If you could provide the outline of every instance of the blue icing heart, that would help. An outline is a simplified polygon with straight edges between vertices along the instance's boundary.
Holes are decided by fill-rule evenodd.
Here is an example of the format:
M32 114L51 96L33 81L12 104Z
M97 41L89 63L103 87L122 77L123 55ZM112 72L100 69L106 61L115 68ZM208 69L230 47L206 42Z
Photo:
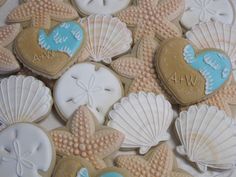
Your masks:
M40 29L39 32L38 42L41 47L47 50L54 51L58 51L67 53L71 58L81 46L84 38L84 32L82 28L78 23L70 21L71 22L66 22L62 23L53 29L53 30L48 36L44 29Z
M98 177L122 177L124 176L119 173L115 172L108 172L104 174L103 174L100 176ZM82 168L78 171L77 176L78 177L90 177L87 169L86 168Z
M193 45L188 44L190 45L185 46L183 56L184 56L184 60L193 68L198 71L202 74L206 81L205 88L205 94L207 95L213 92L219 88L227 81L230 75L231 71L231 65L230 60L228 57L217 51L206 51L197 56L196 57L195 52L192 46Z

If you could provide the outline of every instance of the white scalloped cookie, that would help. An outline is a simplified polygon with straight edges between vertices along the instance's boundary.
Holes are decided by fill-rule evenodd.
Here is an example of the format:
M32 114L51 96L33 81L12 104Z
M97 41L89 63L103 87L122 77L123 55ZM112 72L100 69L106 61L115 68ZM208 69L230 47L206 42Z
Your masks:
M232 24L234 20L235 13L233 5L231 1L229 0L185 0L185 11L182 17L181 22L181 23L185 28L189 29L193 27L195 25L200 23L201 22L207 22L211 20L218 21L219 21L226 24Z
M80 13L84 15L99 14L113 14L118 12L126 8L130 4L131 0L72 0L73 4L77 7Z
M0 134L0 173L0 177L50 177L52 173L53 168L55 164L55 151L52 142L46 132L45 132L39 127L29 123L19 123L11 126L3 130Z
M111 106L123 96L123 88L121 83L118 77L108 68L100 64L88 63L80 63L82 64L77 64L72 67L66 72L62 76L56 83L54 90L54 97L55 103L57 110L63 119L67 120L71 117L73 113L78 107L83 105L87 105L97 118L99 123L103 123L106 115Z

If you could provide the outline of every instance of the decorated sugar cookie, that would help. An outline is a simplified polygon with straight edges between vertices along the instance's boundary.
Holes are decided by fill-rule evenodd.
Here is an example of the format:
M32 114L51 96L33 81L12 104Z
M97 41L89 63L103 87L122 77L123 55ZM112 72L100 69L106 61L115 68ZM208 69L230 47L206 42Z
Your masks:
M187 40L180 38L174 38L164 43L156 56L156 66L158 74L165 88L169 93L176 101L178 103L182 105L187 105L195 103L200 101L204 99L212 94L218 90L226 83L230 76L231 72L231 65L229 57L222 51L215 49L205 49L201 51L197 51Z
M234 20L235 16L235 9L233 9L233 5L231 1L232 0L223 0L225 1L217 0L185 0L185 10L183 15L181 19L181 22L184 27L188 29L192 28L193 26L202 22L215 21L219 21L226 24L232 24Z
M99 14L112 14L116 13L121 10L125 9L130 3L131 0L73 0L72 3L76 5L79 11L82 15Z
M20 24L15 24L11 25L7 25L0 27L0 74L7 74L15 72L19 70L20 68L20 66L12 52L6 48L9 44L13 42L13 41L20 31L21 27L20 28Z
M1 176L8 177L50 177L55 163L55 151L48 135L39 127L32 124L26 123L19 123L11 126L3 130L0 134L0 166Z
M104 122L107 112L112 105L122 97L123 93L123 89L118 77L108 68L102 65L91 63L83 63L72 66L67 72L65 72L62 76L57 82L54 89L54 97L55 103L57 110L64 120L68 120L72 115L75 110L82 105L86 105L93 112L100 123Z
M24 65L34 72L45 77L54 79L59 77L66 69L74 63L83 45L84 40L85 40L83 28L77 22L69 21L68 22L64 22L54 27L50 30L46 30L42 28L28 28L21 32L15 43L15 48L16 54ZM30 41L28 40L30 37Z
M59 0L40 0L40 4L38 0L26 0L28 1L24 2L18 6L10 12L7 18L7 22L13 23L18 22L31 22L33 27L35 27L40 28L40 27L48 29L51 27L51 19L59 21L70 20L74 19L79 16L78 15L75 9L70 5L63 2Z
M123 134L116 130L105 126L99 126L97 121L95 117L89 109L84 106L80 106L75 112L71 120L67 124L67 128L59 128L51 131L51 135L58 154L64 156L75 156L83 158L87 160L97 169L102 169L106 167L106 163L103 159L110 155L114 152L118 150L124 138Z

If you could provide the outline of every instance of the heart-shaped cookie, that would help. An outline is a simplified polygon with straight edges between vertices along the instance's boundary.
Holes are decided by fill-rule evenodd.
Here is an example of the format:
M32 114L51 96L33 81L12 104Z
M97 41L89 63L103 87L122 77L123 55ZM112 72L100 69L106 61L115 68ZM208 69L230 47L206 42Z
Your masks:
M22 63L31 70L36 73L49 78L55 79L59 77L63 72L75 62L80 51L83 45L84 39L84 32L82 28L78 23L70 21L71 22L64 22L53 28L49 31L45 31L44 29L34 28L28 28L22 31L16 41L14 49L16 54Z
M226 82L228 80L231 73L231 64L229 58L226 54L219 50L213 49L206 49L199 51L195 50L193 46L186 40L182 38L174 38L165 42L164 42L156 56L156 68L160 79L165 88L168 92L175 100L179 104L184 105L188 105L196 103L206 98L222 87Z

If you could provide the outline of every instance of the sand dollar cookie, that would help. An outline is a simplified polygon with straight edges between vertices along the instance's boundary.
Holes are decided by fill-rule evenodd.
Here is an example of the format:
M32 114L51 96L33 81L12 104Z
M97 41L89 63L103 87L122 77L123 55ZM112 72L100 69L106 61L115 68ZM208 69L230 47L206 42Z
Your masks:
M175 38L165 42L161 47L156 57L156 68L159 76L165 88L178 104L185 105L196 103L202 100L211 95L222 87L226 83L230 76L231 72L231 63L229 57L224 53L216 49L205 49L198 52L187 40L180 38Z
M45 132L40 128L32 124L26 123L19 123L11 126L3 130L0 134L0 166L1 176L8 177L50 177L55 163L55 151L52 144L50 139L46 132Z
M131 0L74 0L71 2L75 4L75 5L78 9L80 13L84 15L97 14L112 14L116 13L121 10L125 9L130 3Z
M41 28L28 28L21 32L17 39L15 43L15 48L16 54L22 63L31 70L36 73L46 77L55 79L59 77L67 68L75 62L77 56L81 49L83 45L84 39L84 32L81 26L77 23L72 21L67 21L69 22L64 22L54 27L49 31Z
M96 117L100 123L104 123L104 118L107 112L112 105L123 96L123 89L120 81L114 73L108 68L102 65L91 63L82 63L73 66L66 72L62 76L57 82L54 89L54 98L56 107L59 113L64 120L68 120L77 108L82 105L87 105L92 112L96 115Z

